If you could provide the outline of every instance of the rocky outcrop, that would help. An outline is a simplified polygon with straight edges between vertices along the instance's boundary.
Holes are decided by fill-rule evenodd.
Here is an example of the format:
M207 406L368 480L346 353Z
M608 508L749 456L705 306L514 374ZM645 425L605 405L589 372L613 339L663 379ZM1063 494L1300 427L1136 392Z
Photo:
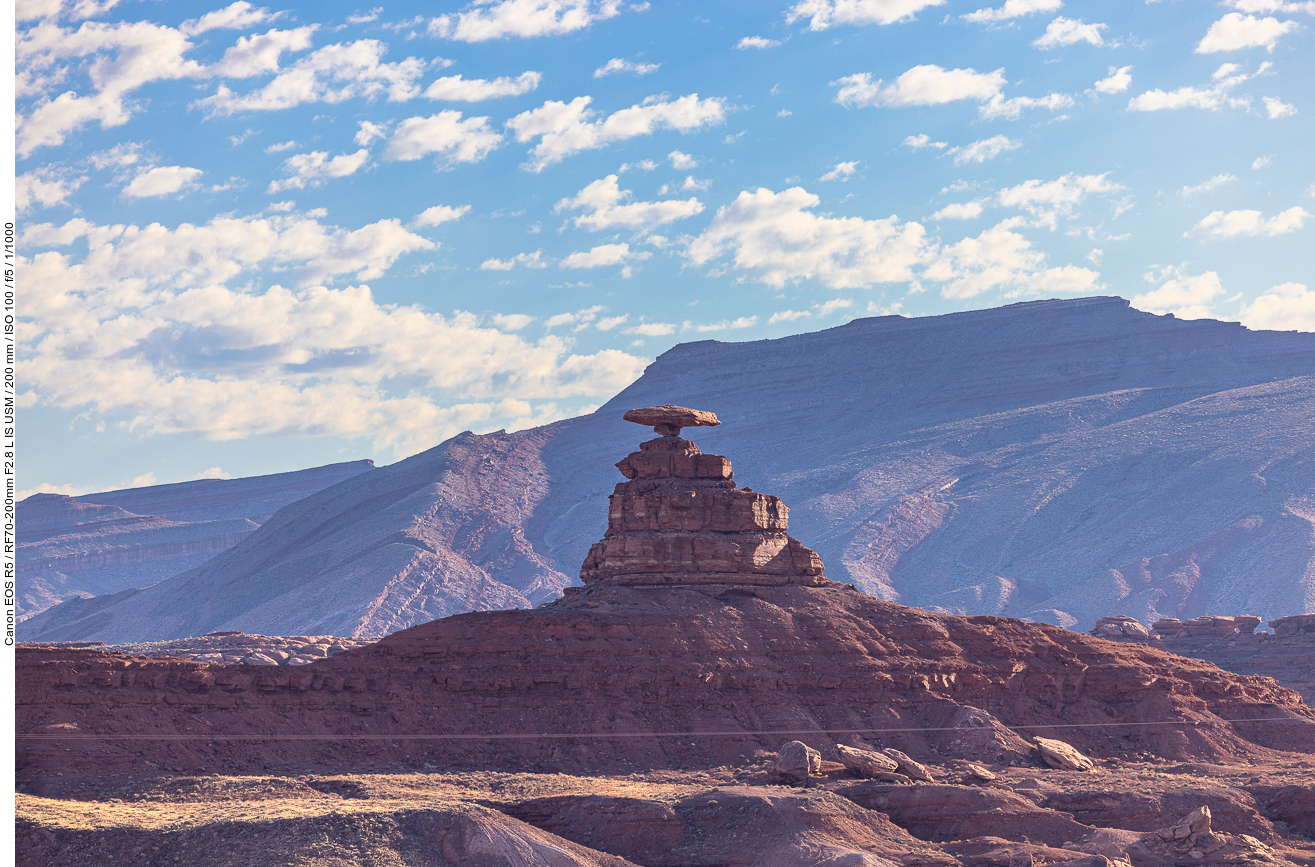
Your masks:
M1055 739L1035 737L1034 741L1043 760L1052 768L1075 771L1092 771L1095 766L1092 760L1067 743Z
M1298 614L1271 620L1268 625L1274 630L1276 635L1282 636L1301 635L1315 635L1315 614Z
M825 582L821 558L787 534L788 510L778 498L735 486L730 460L722 456L703 454L695 444L672 434L646 442L616 465L629 481L617 485L609 500L608 527L603 539L588 550L579 578L586 585L691 585L710 584L781 585L792 584L819 585ZM625 413L645 420L711 417L715 424L715 414L680 408L656 407ZM673 421L656 423L659 429L678 429Z
M1169 652L1183 656L1208 661L1226 670L1241 674L1271 677L1281 684L1300 693L1308 704L1315 705L1315 633L1288 630L1282 634L1262 632L1246 635L1236 634L1208 637L1167 636L1155 645Z
M789 785L804 785L811 775L821 773L822 759L820 752L800 741L789 741L778 751L773 762L772 775L775 781Z
M200 637L148 643L107 645L102 642L59 642L22 645L34 648L54 649L95 647L102 651L138 657L188 659L204 662L266 666L289 666L304 665L344 651L364 646L366 642L337 636L267 636L232 631L212 633Z
M1088 634L1109 640L1145 642L1155 640L1157 636L1134 618L1124 615L1112 615L1099 618Z
M1204 615L1183 622L1175 618L1163 618L1153 623L1151 628L1162 637L1185 638L1211 638L1236 635L1250 635L1261 622L1261 618L1247 615L1231 616Z

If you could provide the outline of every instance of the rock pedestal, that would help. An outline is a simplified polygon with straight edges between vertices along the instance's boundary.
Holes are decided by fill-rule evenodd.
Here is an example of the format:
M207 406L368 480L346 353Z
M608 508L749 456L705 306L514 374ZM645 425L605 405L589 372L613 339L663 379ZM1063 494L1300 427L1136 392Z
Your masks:
M694 443L671 434L642 443L639 450L616 464L628 481L618 484L610 498L608 528L603 539L592 546L580 572L586 586L604 582L616 585L698 585L702 584L819 585L825 583L820 556L788 535L788 508L776 497L736 487L730 461L723 456L703 454ZM650 422L651 413L633 410L627 416L637 415Z

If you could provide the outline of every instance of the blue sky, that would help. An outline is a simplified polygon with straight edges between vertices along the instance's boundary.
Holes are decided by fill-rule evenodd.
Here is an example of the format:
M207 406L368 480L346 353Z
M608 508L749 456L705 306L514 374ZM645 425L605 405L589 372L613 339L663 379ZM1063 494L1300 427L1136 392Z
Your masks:
M209 3L138 0L18 0L17 182L24 279L20 490L75 493L214 475L253 475L364 457L390 463L464 430L515 429L587 412L633 380L653 358L679 341L758 339L826 328L870 314L928 315L1049 297L1118 294L1145 311L1240 321L1251 327L1315 331L1315 151L1315 2L1252 0L1087 3L1073 0L803 0L797 3L486 0L472 4Z

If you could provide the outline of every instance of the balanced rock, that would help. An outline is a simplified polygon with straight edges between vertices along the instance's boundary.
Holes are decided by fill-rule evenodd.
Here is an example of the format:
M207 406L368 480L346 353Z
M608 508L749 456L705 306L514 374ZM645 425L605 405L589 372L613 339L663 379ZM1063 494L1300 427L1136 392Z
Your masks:
M641 444L640 449L616 464L628 481L618 484L610 498L608 528L603 539L591 547L582 566L581 581L587 585L603 582L614 585L692 585L701 584L801 585L819 586L825 582L820 556L788 535L788 509L777 497L741 489L734 484L730 461L723 456L703 454L694 443L671 434ZM659 407L627 412L626 418L643 424L655 419L693 418L684 425L718 424L714 414L677 407ZM656 424L676 426L676 420Z
M777 754L772 771L772 776L776 781L791 785L800 785L806 783L810 775L820 773L822 762L821 753L800 741L791 741L784 745Z
M623 416L624 420L647 426L652 425L655 431L664 436L678 436L681 428L701 426L719 426L720 422L716 415L711 412L667 404L661 406L633 409L626 412Z
M1086 771L1093 770L1095 766L1093 761L1082 753L1067 743L1057 740L1039 737L1035 737L1034 740L1043 760L1052 768L1063 770Z
M929 769L925 766L917 762L901 751L893 748L885 748L882 753L896 762L898 772L912 779L928 783L935 782Z
M1157 638L1152 632L1134 618L1124 615L1112 615L1099 618L1094 627L1088 634L1109 640L1124 641L1150 641Z

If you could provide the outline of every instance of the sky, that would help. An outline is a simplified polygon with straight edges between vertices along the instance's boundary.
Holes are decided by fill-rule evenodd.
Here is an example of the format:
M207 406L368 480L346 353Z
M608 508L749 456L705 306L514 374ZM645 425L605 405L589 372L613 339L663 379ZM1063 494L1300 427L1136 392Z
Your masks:
M214 3L148 0L17 0L16 198L20 246L20 493L79 493L200 478L250 476L363 458L390 464L463 431L517 430L594 410L674 344L696 340L750 341L830 328L866 315L926 316L1045 298L1117 295L1150 312L1238 321L1251 328L1315 331L1315 1L817 0L630 3L611 0L479 0L473 3Z

